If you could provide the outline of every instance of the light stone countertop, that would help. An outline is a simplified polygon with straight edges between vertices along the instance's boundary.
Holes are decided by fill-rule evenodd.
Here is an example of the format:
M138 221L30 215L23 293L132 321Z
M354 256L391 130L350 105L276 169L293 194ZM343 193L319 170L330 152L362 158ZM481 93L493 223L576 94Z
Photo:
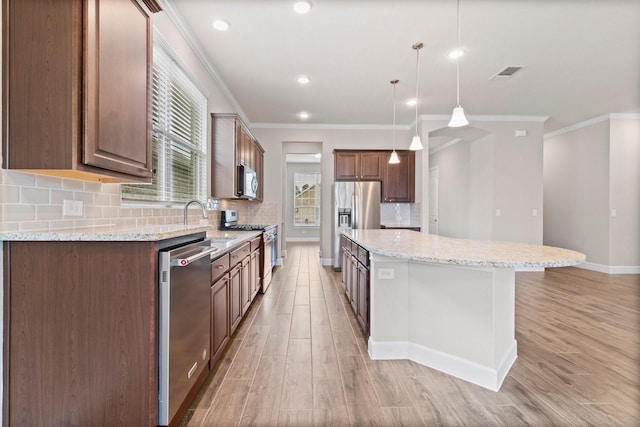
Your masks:
M196 224L189 225L177 224L172 224L168 225L151 225L135 227L119 227L111 225L98 226L94 227L83 227L46 231L14 231L0 232L0 241L157 241L203 232L211 231L212 226L204 226Z
M586 258L584 254L570 250L547 246L518 243L490 241L481 241L450 238L407 230L388 230L363 229L359 230L344 230L342 233L373 253L396 258L420 262L467 266L505 268L537 268L571 266L581 264Z

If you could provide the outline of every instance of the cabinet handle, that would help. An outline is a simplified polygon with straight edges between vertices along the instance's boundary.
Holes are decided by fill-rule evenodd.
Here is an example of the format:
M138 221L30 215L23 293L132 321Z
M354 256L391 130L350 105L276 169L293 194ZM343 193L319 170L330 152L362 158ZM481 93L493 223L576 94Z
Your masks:
M218 269L223 269L224 267L224 265L219 265L215 267Z

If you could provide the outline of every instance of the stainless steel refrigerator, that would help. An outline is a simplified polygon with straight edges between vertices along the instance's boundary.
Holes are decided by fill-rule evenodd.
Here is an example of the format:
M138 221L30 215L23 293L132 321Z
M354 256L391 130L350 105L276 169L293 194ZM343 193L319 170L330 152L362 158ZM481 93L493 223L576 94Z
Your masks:
M367 182L337 182L333 184L332 201L333 205L332 226L332 262L334 270L340 270L342 261L340 241L341 229L380 229L380 214L381 184L377 181L369 181Z

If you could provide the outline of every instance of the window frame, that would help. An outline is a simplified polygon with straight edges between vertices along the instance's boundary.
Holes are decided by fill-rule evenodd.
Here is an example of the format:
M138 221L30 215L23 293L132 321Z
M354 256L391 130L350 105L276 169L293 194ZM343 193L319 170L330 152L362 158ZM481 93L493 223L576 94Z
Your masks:
M321 221L321 172L295 172L293 178L293 227L320 227ZM313 209L316 221L313 223L298 222L298 208L306 208ZM304 192L302 188L304 184L309 184L314 187L314 198L304 198L300 199L298 196ZM296 203L300 200L312 200L315 202L311 205L299 205Z
M184 68L179 65L165 46L154 42L153 53L153 69L151 86L152 94L152 143L154 171L151 184L125 184L121 186L121 199L123 203L159 204L164 205L181 204L193 199L205 202L208 196L207 98ZM161 111L156 108L162 101L164 107ZM186 173L180 175L180 168Z

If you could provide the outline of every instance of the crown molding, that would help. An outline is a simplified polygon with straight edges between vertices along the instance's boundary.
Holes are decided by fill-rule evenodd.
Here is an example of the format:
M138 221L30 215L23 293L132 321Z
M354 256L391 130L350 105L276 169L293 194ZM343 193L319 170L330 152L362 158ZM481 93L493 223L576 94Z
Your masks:
M246 114L224 81L216 67L210 63L202 47L193 34L178 11L174 8L173 0L158 0L161 6L195 54L232 106L239 116L248 124L249 121Z
M283 129L332 130L393 130L393 125L361 124L330 124L292 123L253 123L249 126L254 129ZM410 127L406 125L396 125L395 129L409 131Z
M609 113L586 120L551 132L544 135L544 139L550 138L574 131L579 129L591 126L601 122L612 120L640 120L640 113Z
M467 115L468 120L471 122L538 122L544 122L549 119L549 116L534 116L512 115ZM450 121L451 115L432 114L423 114L418 117L424 121Z

